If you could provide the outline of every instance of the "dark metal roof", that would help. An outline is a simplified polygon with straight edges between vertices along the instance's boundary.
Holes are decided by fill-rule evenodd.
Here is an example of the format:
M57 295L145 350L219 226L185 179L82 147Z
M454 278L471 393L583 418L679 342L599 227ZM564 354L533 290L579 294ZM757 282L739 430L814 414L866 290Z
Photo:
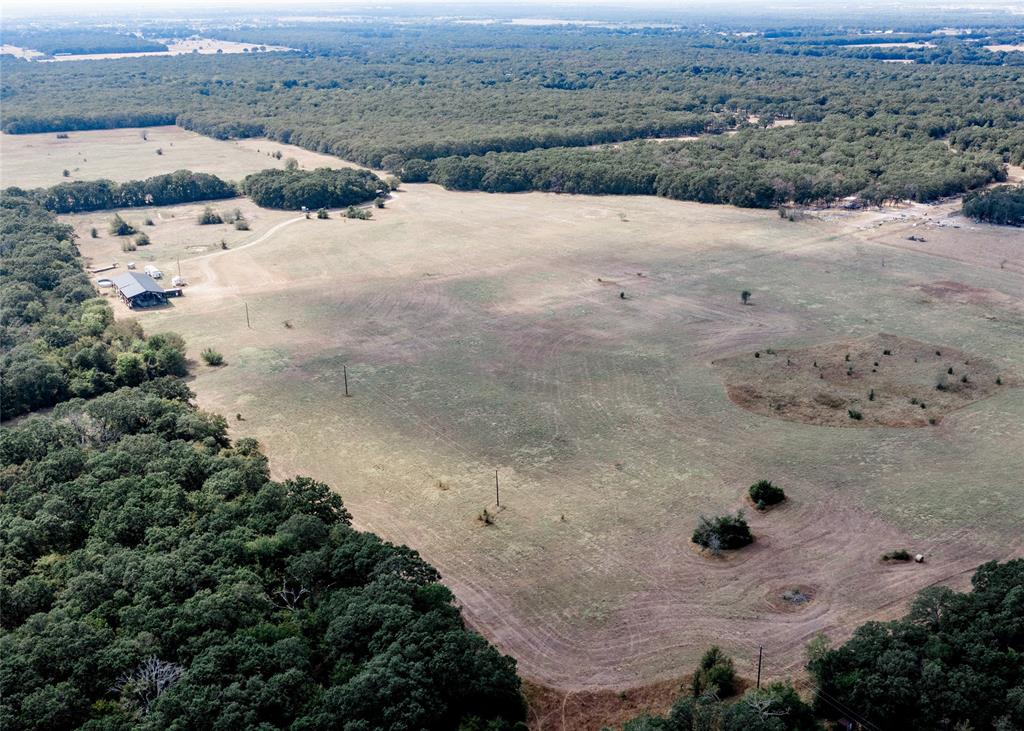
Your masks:
M122 295L130 299L147 292L163 294L164 290L152 277L147 274L135 272L127 272L112 278L113 285L118 288Z

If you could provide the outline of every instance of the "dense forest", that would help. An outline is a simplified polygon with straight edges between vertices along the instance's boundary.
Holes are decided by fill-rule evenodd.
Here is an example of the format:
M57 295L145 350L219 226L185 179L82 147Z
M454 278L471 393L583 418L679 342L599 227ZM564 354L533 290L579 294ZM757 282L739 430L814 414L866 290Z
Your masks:
M124 386L134 386L154 377L185 374L184 346L180 338L164 336L145 338L137 325L130 321L115 322L109 305L96 294L81 268L72 227L60 223L34 200L5 192L0 197L0 345L4 351L0 363L0 416L6 419L52 405L71 397L91 397Z
M249 175L243 180L241 188L256 204L264 207L294 210L303 208L314 209L350 206L375 199L389 186L370 171L345 168L340 169L320 168L312 171L270 169Z
M25 191L15 188L8 189L7 193L31 198L48 210L60 214L108 209L178 204L198 201L223 199L237 196L238 192L233 185L211 174L180 170L173 173L154 176L141 181L131 181L119 183L107 180L65 182L48 188Z
M167 378L84 401L76 399L0 433L3 498L0 529L5 547L0 681L5 729L249 728L338 729L454 729L498 731L516 728L524 713L514 663L465 628L449 592L415 552L353 529L341 499L325 485L303 477L276 483L269 478L267 461L252 440L227 441L225 419L196 410L182 381Z
M726 35L680 30L581 28L557 31L542 28L394 25L286 26L229 33L238 40L303 46L303 52L207 57L152 58L130 64L113 61L75 63L56 71L46 64L10 63L0 88L5 107L4 132L21 133L175 121L182 126L218 138L264 136L376 167L399 168L409 161L463 158L473 169L485 165L495 172L481 189L561 189L551 175L581 180L567 187L606 192L635 188L679 198L773 205L781 198L861 194L872 199L903 195L923 201L997 180L1001 163L1024 161L1024 107L1019 99L1020 67L982 64L886 64L870 59L753 51ZM659 150L623 153L579 148L641 138L703 136ZM708 166L723 165L722 180L698 180ZM493 152L526 154L482 161L473 159ZM770 128L774 119L796 120L794 127ZM631 168L624 185L622 166Z
M1017 226L1024 226L1024 185L1016 186L998 186L992 189L974 192L964 197L962 209L964 214L977 220L997 224Z
M143 38L135 34L121 33L100 29L63 28L42 30L5 30L2 37L2 43L38 51L49 56L62 54L77 55L168 51L168 46L164 42Z
M855 709L860 716L871 719L882 729L920 729L967 728L1012 731L1024 726L1024 558L1000 564L993 562L982 565L972 577L972 591L960 594L940 585L921 591L904 618L890 622L871 622L859 627L849 641L832 651L823 646L812 652L809 668L819 687L818 709L829 718L842 717L844 709Z

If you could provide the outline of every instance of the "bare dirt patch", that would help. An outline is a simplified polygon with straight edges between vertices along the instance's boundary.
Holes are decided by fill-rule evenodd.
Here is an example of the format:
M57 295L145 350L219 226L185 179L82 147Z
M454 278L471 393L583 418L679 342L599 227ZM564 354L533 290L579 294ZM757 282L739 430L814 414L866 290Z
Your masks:
M832 342L807 348L773 350L769 348L715 361L714 365L722 371L729 397L738 406L762 415L811 424L838 427L918 427L938 424L947 414L989 396L1010 385L995 365L981 358L947 346L938 346L902 337L882 334L872 337Z

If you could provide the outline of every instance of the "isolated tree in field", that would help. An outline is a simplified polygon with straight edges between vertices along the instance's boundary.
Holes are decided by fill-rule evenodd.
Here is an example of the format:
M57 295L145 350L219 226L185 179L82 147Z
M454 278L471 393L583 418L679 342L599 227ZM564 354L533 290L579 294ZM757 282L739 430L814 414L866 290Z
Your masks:
M135 238L135 242L137 246L145 246L151 243L150 237L144 232L140 232Z
M752 501L757 505L759 509L763 509L768 506L780 503L786 499L786 497L783 489L774 485L771 481L762 479L751 485L749 489L749 495Z
M329 219L329 211L325 208L320 208L317 212L317 218L322 220Z
M692 684L692 692L695 697L699 697L709 692L715 692L722 697L732 696L735 692L735 673L733 661L718 646L713 646L705 652L693 677Z
M299 169L299 165L298 161L294 158L289 158L285 160L285 170L290 171L295 171Z
M95 239L99 237L98 231L96 227L92 227L90 230L90 237Z
M376 208L381 209L385 208L385 198L382 196L380 196L375 199L374 203Z
M741 292L741 304L745 305L749 304L749 301L752 295L752 293L746 289Z
M692 541L698 545L709 549L716 546L723 550L731 550L740 548L753 542L753 536L741 510L735 516L729 515L713 517L701 516L699 523L692 536Z
M115 214L111 220L109 227L109 230L112 235L119 236L128 236L135 233L135 229L122 218L119 214Z

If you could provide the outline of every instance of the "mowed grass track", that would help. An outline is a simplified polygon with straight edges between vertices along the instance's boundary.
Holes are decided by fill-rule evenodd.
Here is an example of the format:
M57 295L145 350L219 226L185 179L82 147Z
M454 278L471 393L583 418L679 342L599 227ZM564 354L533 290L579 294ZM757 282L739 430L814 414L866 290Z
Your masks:
M361 526L416 548L441 571L476 628L518 659L524 676L562 688L620 687L684 673L712 642L737 655L740 673L749 673L763 644L768 677L799 669L805 642L821 630L839 639L866 619L897 615L915 591L939 581L961 586L981 561L1021 554L1024 390L1011 389L950 415L935 428L826 428L760 416L733 406L711 361L729 354L887 332L981 354L1015 377L1024 376L1022 277L1012 269L971 264L972 237L963 235L963 262L870 240L845 223L787 222L774 213L638 198L452 193L420 184L398 193L372 221L296 221L255 245L185 261L192 284L173 307L140 315L147 331L175 330L186 336L193 356L211 345L226 354L224 368L197 365L194 386L202 405L228 415L235 436L254 436L266 445L278 474L309 473L338 487ZM763 516L747 509L757 542L728 560L712 560L693 551L688 538L699 515L743 508L745 487L762 476L784 486L791 501ZM994 295L980 304L923 294L921 284L953 280ZM815 601L796 611L777 610L777 595L795 584L815 589ZM880 553L901 546L929 556L924 565L882 566ZM495 468L500 469L502 508L493 505ZM484 506L497 515L494 526L476 520ZM342 365L348 365L351 398L343 396ZM752 289L754 306L740 306L740 290Z

